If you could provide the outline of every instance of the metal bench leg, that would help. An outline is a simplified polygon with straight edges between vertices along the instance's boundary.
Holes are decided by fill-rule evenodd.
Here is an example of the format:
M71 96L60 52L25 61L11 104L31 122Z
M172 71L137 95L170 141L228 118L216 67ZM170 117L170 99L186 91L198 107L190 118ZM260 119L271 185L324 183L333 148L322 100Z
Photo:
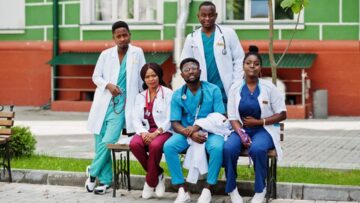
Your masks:
M13 182L12 181L11 167L10 162L10 153L9 148L9 144L7 141L6 146L6 151L7 163L8 161L7 166L7 168L9 176L9 183Z
M116 151L112 150L113 167L113 197L116 197L116 192L118 185L118 178L117 167L117 163L116 159L115 152Z
M277 159L276 157L272 157L270 158L269 159L270 163L270 167L268 169L267 184L266 203L268 203L270 198L275 199L276 199L276 189L277 191L276 187L277 163Z
M276 199L277 193L277 158L275 157L271 159L273 159L273 173L272 171L273 175L273 187L272 185L273 189L272 198L275 199Z
M131 189L130 176L130 151L125 152L127 153L127 169L126 174L128 181L128 191L132 190Z

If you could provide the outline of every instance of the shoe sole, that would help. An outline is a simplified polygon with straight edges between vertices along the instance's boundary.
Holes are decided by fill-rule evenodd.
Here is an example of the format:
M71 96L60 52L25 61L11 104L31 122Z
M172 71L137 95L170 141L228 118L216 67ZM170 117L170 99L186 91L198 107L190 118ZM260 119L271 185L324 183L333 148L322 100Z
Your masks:
M94 194L99 195L103 195L109 192L108 190L111 188L107 188L107 189L104 190L106 191L98 191L94 190Z
M91 193L95 190L90 190L88 186L86 184L86 188L89 193Z

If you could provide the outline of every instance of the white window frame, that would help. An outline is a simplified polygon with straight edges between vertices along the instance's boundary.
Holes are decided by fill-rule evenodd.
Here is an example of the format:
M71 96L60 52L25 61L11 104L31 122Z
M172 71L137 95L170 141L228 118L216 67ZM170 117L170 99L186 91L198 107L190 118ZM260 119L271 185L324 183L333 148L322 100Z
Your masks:
M0 0L0 34L21 34L25 32L25 0L7 1L9 0Z
M221 5L221 8L218 8L218 17L217 22L220 23L228 25L233 28L236 29L268 29L269 27L268 22L269 24L269 18L251 18L251 0L244 0L245 6L244 4L245 8L244 20L226 20L226 0L214 0L214 3L216 3L216 5ZM298 14L294 14L294 19L286 19L276 20L274 19L274 28L277 29L294 29L298 16ZM300 16L299 22L298 29L304 29L304 11L301 11ZM275 19L275 6L273 1L273 9L274 17Z
M112 17L111 21L95 21L95 9L94 0L80 0L80 18L81 26L82 30L103 30L108 29L110 25L119 19L116 18L117 9L117 0L112 0L116 4L113 4L112 11ZM163 0L157 0L157 8L156 17L155 21L134 20L128 19L130 20L123 20L128 23L131 29L140 29L138 30L147 29L161 29L163 22L163 4L164 4ZM134 18L137 19L139 18L138 13L140 13L134 10ZM134 7L138 9L137 5L139 0L134 1L135 6Z

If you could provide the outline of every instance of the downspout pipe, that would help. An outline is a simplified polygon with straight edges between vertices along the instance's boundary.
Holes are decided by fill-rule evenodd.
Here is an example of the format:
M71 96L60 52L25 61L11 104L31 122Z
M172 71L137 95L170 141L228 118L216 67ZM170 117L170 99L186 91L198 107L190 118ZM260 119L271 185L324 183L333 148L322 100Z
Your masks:
M53 0L53 54L52 54L54 59L59 53L59 22L58 17L59 9L58 0ZM54 101L56 97L55 89L56 87L56 82L54 76L56 76L57 70L57 66L58 65L54 64L52 69L51 80L51 101Z
M178 69L180 65L180 57L183 46L185 39L185 29L189 14L189 7L191 0L178 0L178 4L179 12L176 24L176 36L174 40L174 60L176 64L177 70L174 77L172 81L172 87L173 89L177 89L179 87L184 83L180 75L180 71L178 71Z

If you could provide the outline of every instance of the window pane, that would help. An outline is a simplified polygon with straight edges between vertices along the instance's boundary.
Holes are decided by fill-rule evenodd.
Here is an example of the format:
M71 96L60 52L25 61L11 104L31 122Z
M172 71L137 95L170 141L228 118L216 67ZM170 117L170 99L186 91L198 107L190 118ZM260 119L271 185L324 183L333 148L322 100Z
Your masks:
M244 0L226 0L226 19L229 20L244 20Z
M283 0L275 0L275 20L290 19L294 19L294 17L293 13L290 8L285 11L280 5Z
M139 0L139 16L140 20L151 21L152 21L156 20L157 14L157 0Z
M112 17L112 1L110 0L95 0L95 20L98 21L111 21Z
M268 1L266 0L251 0L251 18L268 18Z

